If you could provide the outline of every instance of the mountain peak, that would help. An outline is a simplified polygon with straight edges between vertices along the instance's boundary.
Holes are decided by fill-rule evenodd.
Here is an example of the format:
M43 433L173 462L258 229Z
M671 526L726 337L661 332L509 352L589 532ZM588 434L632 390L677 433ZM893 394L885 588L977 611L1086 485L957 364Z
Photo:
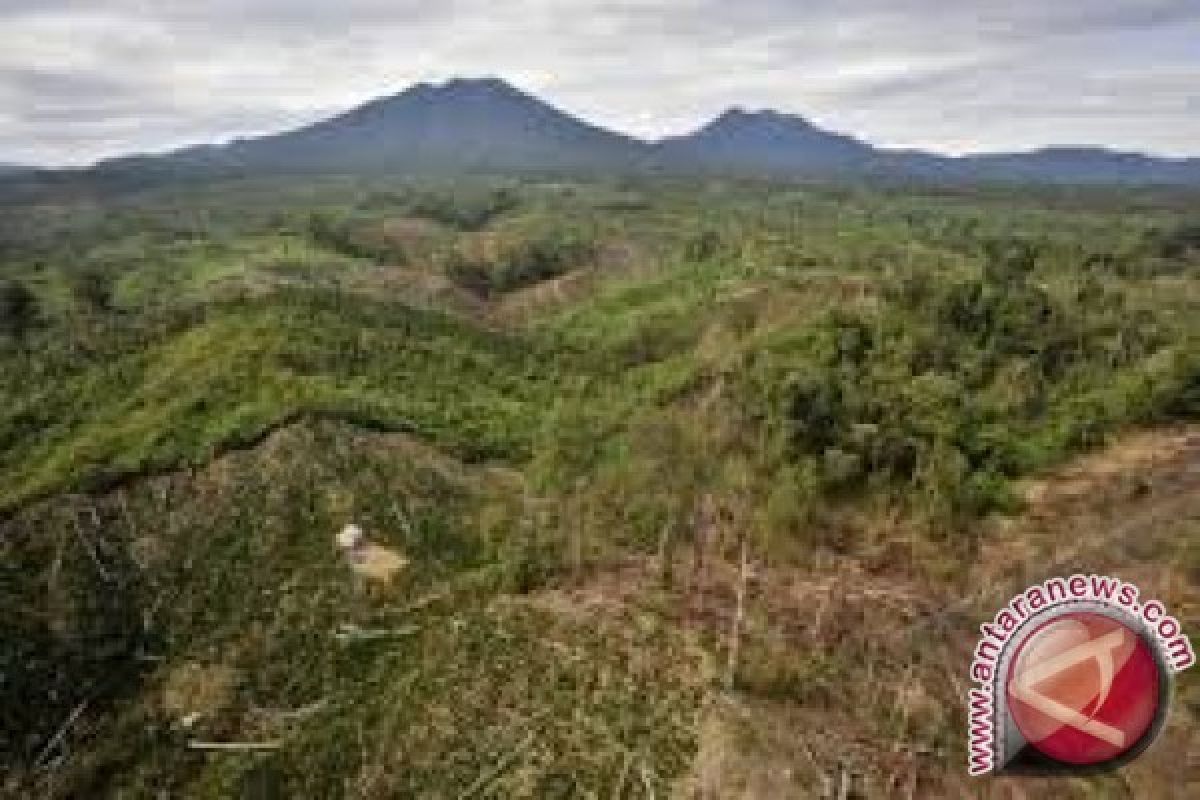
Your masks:
M518 89L503 79L493 76L483 76L481 77L461 77L450 79L441 85L444 90L460 90L511 93L521 93Z
M439 84L421 83L395 96L403 96L411 92L436 97L447 98L476 96L534 98L509 83L497 77L487 76L488 77L453 78Z
M266 165L283 170L296 163L316 168L349 171L399 170L409 172L481 172L613 169L638 161L641 145L630 138L592 126L495 77L454 78L439 84L421 83L393 95L376 99L342 114L295 131L243 143L233 157L242 165Z
M837 171L861 167L873 158L874 152L870 146L855 139L820 129L803 117L767 110L750 111L736 105L728 109L711 122L690 135L667 140L660 148L660 154L669 164L691 168L763 175Z
M782 113L771 109L762 109L752 111L740 106L735 106L726 110L712 121L706 128L749 127L789 127L810 130L815 127L803 116Z
M366 111L390 108L399 104L414 103L447 105L462 102L497 101L514 101L532 104L542 104L538 99L495 77L453 78L441 83L420 82L396 93L378 98L348 112L343 117Z

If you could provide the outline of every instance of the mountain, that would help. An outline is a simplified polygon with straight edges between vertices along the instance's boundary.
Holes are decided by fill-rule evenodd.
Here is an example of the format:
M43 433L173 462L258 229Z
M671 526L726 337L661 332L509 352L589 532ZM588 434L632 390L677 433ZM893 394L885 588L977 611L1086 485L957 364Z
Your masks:
M490 79L455 79L439 85L421 84L300 129L217 145L194 147L163 155L120 157L83 170L34 170L3 176L0 201L10 201L48 191L117 191L193 179L285 173L447 174L488 173L720 174L777 178L843 177L948 183L984 181L1089 184L1159 184L1200 187L1200 159L1167 159L1095 148L1049 148L1032 152L953 157L919 151L881 149L856 138L822 129L802 117L769 110L731 109L693 133L649 143L592 125L500 80Z
M1076 147L1053 147L1025 153L1004 153L953 157L914 150L893 150L875 147L858 139L821 129L802 117L768 110L753 112L733 108L690 135L659 141L655 162L668 171L693 171L768 176L848 176L922 180L940 182L1021 182L1074 184L1151 184L1200 186L1200 159L1167 159L1100 148Z
M635 139L601 129L557 109L497 79L457 80L440 85L418 84L398 94L373 101L334 117L287 133L235 141L222 147L194 148L180 155L195 166L207 165L250 172L356 172L369 171L418 172L586 171L626 167L640 158L645 145Z
M851 137L824 131L801 117L770 111L749 112L736 108L725 112L709 124L689 135L664 139L655 146L654 162L664 169L763 175L782 174L813 174L863 171L870 168L878 152L869 145Z
M952 160L951 170L957 172L960 178L1081 184L1094 183L1200 185L1200 159L1169 159L1099 148L1077 147L1052 147L1024 153L1007 153L967 156Z

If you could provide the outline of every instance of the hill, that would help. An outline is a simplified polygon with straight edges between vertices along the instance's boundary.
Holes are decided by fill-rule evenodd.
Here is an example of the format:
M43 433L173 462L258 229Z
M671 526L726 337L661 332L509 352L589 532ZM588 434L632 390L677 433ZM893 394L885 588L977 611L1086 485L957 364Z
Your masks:
M1122 152L1101 148L1073 147L1053 147L1026 153L1009 153L969 156L950 161L949 171L964 180L974 179L1045 182L1065 184L1124 184L1200 186L1200 159L1178 159L1156 158L1136 153Z
M1192 631L1200 604L1200 441L1185 421L1200 418L1200 240L1192 200L1148 192L906 191L714 181L416 180L371 176L242 179L159 188L114 200L0 208L0 700L0 795L18 797L653 797L962 796L1100 798L1195 796L1195 780L1175 769L1197 750L1197 670L1179 675L1168 728L1130 768L1051 786L1024 778L972 784L965 773L963 685L977 628L1013 590L1050 574L1114 570L1151 588ZM349 522L403 566L384 580L333 543Z
M104 202L66 202L0 208L0 794L16 797L650 797L967 796L983 785L967 780L962 691L974 636L1010 590L1057 572L1118 570L1149 587L1193 630L1200 606L1199 439L1180 423L1200 417L1200 242L1193 203L1169 193L908 192L720 181L444 179L306 175L173 185ZM1178 677L1170 721L1159 742L1129 769L1056 784L997 779L990 794L1112 799L1195 795L1176 769L1195 749L1200 689L1195 669ZM333 543L349 522L403 566L385 580Z

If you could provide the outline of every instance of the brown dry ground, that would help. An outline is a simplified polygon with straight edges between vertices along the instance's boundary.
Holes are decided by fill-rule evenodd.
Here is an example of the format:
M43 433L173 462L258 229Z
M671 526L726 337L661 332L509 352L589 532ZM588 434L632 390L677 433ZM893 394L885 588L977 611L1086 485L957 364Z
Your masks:
M738 569L731 541L715 542L703 571L695 571L691 548L679 548L668 571L653 558L631 557L579 575L552 588L495 601L503 620L531 605L541 620L534 638L565 677L585 674L599 651L625 666L640 664L628 681L649 698L680 685L702 699L679 725L697 734L677 754L691 762L674 795L695 800L727 798L1188 798L1200 795L1200 667L1177 680L1170 719L1161 737L1143 757L1118 773L1075 781L967 778L964 711L969 661L979 626L1021 588L1054 575L1095 572L1121 577L1163 601L1195 639L1200 628L1200 428L1177 427L1126 434L1108 447L1022 486L1027 507L1018 517L987 520L955 541L937 541L883 510L849 512L821 523L846 528L802 540L839 543L752 563L741 655L732 691L726 687L728 634L734 614ZM333 430L313 443L308 428L292 426L275 433L251 451L227 454L197 472L154 477L144 487L151 496L191 493L195 509L232 507L250 475L265 472L265 496L255 501L276 510L298 505L270 475L294 473L297 460L335 441L352 472L361 472L364 453L379 461L395 496L421 495L414 476L428 473L448 485L471 485L482 495L511 496L523 490L518 474L495 468L467 467L407 435ZM287 625L313 622L306 606L252 637L235 632L230 650L201 647L179 665L162 665L145 699L176 722L196 714L195 734L255 741L276 736L278 719L229 705L256 676L229 665L244 662L307 673L287 658L276 663L255 649L287 636ZM387 796L388 780L399 780L412 755L381 742L381 755L369 757L355 796ZM180 531L131 532L132 557L143 571L170 560L169 547ZM579 738L578 752L587 753L595 744L568 714L536 758L549 770L564 759L563 743ZM504 686L512 671L496 670L419 709L431 715L462 701L463 691ZM646 751L619 781L618 796L651 796L637 776L654 772L656 751ZM342 588L321 630L376 599ZM332 558L304 581L339 588L350 571ZM355 498L334 493L322 500L339 524L354 515ZM283 519L266 541L285 550L296 545ZM279 698L259 690L271 707L304 707L313 697ZM376 524L368 534L399 548L399 535ZM302 478L305 485L329 487L338 483L323 471ZM520 797L521 769L513 768L502 787ZM523 699L538 709L547 701L540 684ZM580 648L581 631L594 633L601 651ZM418 587L436 605L445 595L440 585ZM360 487L364 498L387 494L378 490ZM396 692L390 673L380 692ZM313 739L313 758L327 745ZM202 541L200 531L179 546ZM467 705L463 718L483 713Z
M955 573L935 578L920 560L929 556L901 522L882 518L858 523L875 529L865 540L891 544L854 553L811 555L807 564L754 564L741 657L734 689L714 688L705 704L694 765L676 792L683 799L809 797L1200 798L1200 688L1194 670L1178 676L1167 726L1147 754L1117 773L1083 779L971 779L966 775L965 714L969 663L979 625L1025 586L1052 576L1081 572L1113 575L1137 584L1145 597L1158 597L1195 637L1200 627L1200 428L1177 427L1126 434L1109 447L1023 485L1026 509L1017 517L988 520L979 527L979 545ZM705 577L680 558L667 584L659 562L633 559L563 587L540 592L527 599L537 608L582 620L627 621L654 614L694 633L714 650L722 674L738 575L730 553L713 553Z

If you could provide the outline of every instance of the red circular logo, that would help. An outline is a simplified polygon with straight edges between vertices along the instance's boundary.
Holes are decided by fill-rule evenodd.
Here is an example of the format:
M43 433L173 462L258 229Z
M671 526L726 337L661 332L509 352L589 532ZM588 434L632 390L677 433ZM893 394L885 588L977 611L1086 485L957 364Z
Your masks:
M1009 666L1006 691L1010 717L1028 744L1055 761L1075 765L1098 765L1121 757L1142 743L1159 714L1162 678L1157 660L1143 636L1117 619L1096 612L1080 611L1059 615L1034 629L1022 640Z

